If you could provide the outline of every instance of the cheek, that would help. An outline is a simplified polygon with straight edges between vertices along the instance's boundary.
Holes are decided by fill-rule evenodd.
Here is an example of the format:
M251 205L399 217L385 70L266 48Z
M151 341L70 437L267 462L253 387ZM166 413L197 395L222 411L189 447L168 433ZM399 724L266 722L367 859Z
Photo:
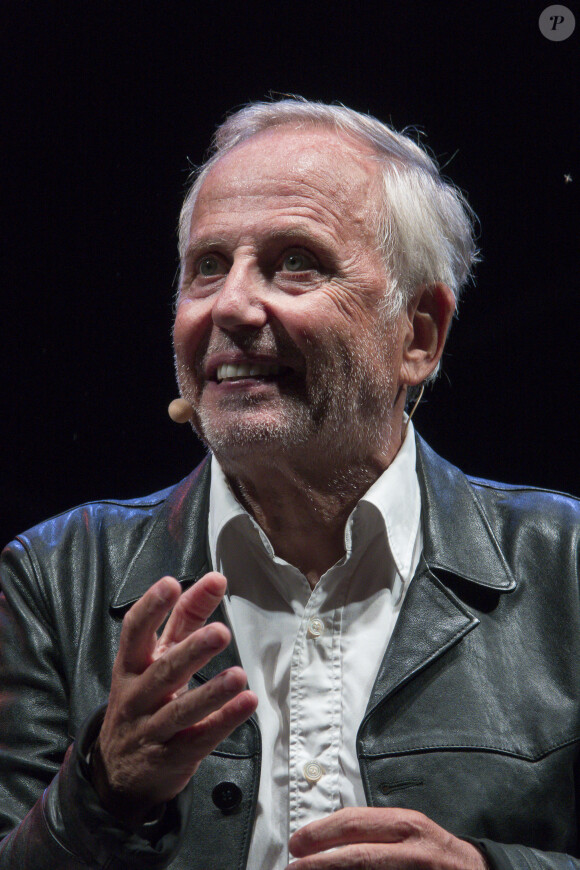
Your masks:
M296 346L303 349L318 344L327 344L332 341L333 336L347 335L352 331L353 324L348 312L337 305L333 297L323 290L271 301L268 312L270 319L278 322Z
M200 346L207 331L207 325L210 313L203 310L207 307L185 301L179 303L177 307L173 330L173 339L175 354L178 362L187 362L191 363L197 354Z

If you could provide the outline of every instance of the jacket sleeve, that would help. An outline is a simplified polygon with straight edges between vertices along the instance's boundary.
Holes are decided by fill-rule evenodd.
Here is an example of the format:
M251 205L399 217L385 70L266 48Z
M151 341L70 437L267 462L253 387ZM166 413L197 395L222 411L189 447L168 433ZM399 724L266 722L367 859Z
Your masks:
M504 844L484 839L477 839L469 837L463 838L480 849L492 870L580 870L580 860L563 853L543 851L517 844Z
M20 870L84 870L88 868L166 868L179 847L184 819L187 815L187 792L167 806L161 828L150 830L145 838L123 828L101 806L88 778L87 754L102 721L102 710L89 719L73 744L68 731L68 689L49 606L43 595L31 558L23 544L17 541L4 550L0 571L0 869L13 868Z

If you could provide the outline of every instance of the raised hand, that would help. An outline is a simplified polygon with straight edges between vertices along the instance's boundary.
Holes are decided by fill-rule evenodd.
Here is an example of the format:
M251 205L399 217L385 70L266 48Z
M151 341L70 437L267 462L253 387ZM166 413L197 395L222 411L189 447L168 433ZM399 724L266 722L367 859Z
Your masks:
M231 668L191 691L187 687L190 677L227 646L231 639L230 630L221 623L204 624L219 604L226 590L226 579L212 571L182 594L178 581L170 577L161 578L130 610L123 621L119 650L114 665L108 706L91 764L93 782L103 805L129 826L137 826L147 819L155 808L177 795L187 784L204 757L254 712L257 706L257 697L246 689L246 675L240 667ZM160 638L155 634L171 610L170 616Z
M347 808L305 826L296 832L289 841L290 852L299 860L288 866L287 870L484 870L488 866L481 852L471 844L452 835L421 813L406 808Z

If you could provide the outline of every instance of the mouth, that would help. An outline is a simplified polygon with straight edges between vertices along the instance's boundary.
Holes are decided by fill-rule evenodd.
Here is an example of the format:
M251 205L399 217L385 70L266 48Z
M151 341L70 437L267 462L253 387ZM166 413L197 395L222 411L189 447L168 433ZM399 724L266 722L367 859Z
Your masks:
M216 384L240 383L247 382L262 383L274 382L279 383L285 383L289 377L293 380L297 373L294 368L279 362L260 360L248 360L250 361L221 363L206 375L207 382Z
M278 364L270 364L253 362L236 364L228 363L219 365L216 370L215 379L218 383L225 381L248 379L265 379L278 376L283 368Z

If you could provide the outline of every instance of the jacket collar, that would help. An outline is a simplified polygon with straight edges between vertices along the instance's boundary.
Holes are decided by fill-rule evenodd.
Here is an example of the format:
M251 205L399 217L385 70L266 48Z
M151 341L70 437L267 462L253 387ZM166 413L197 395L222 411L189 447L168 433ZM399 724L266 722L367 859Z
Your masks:
M514 576L504 556L473 484L460 470L437 455L421 437L417 436L417 472L421 490L424 539L422 556L429 567L458 575L467 580L498 591L511 591L517 585Z
M477 584L500 591L509 591L515 587L515 581L472 484L460 470L439 456L417 435L417 470L422 499L424 542L423 558L430 568L452 573ZM198 468L170 492L134 556L111 604L112 611L124 610L141 596L160 577L169 574L188 586L211 569L207 541L207 521L209 508L210 462L207 456Z

